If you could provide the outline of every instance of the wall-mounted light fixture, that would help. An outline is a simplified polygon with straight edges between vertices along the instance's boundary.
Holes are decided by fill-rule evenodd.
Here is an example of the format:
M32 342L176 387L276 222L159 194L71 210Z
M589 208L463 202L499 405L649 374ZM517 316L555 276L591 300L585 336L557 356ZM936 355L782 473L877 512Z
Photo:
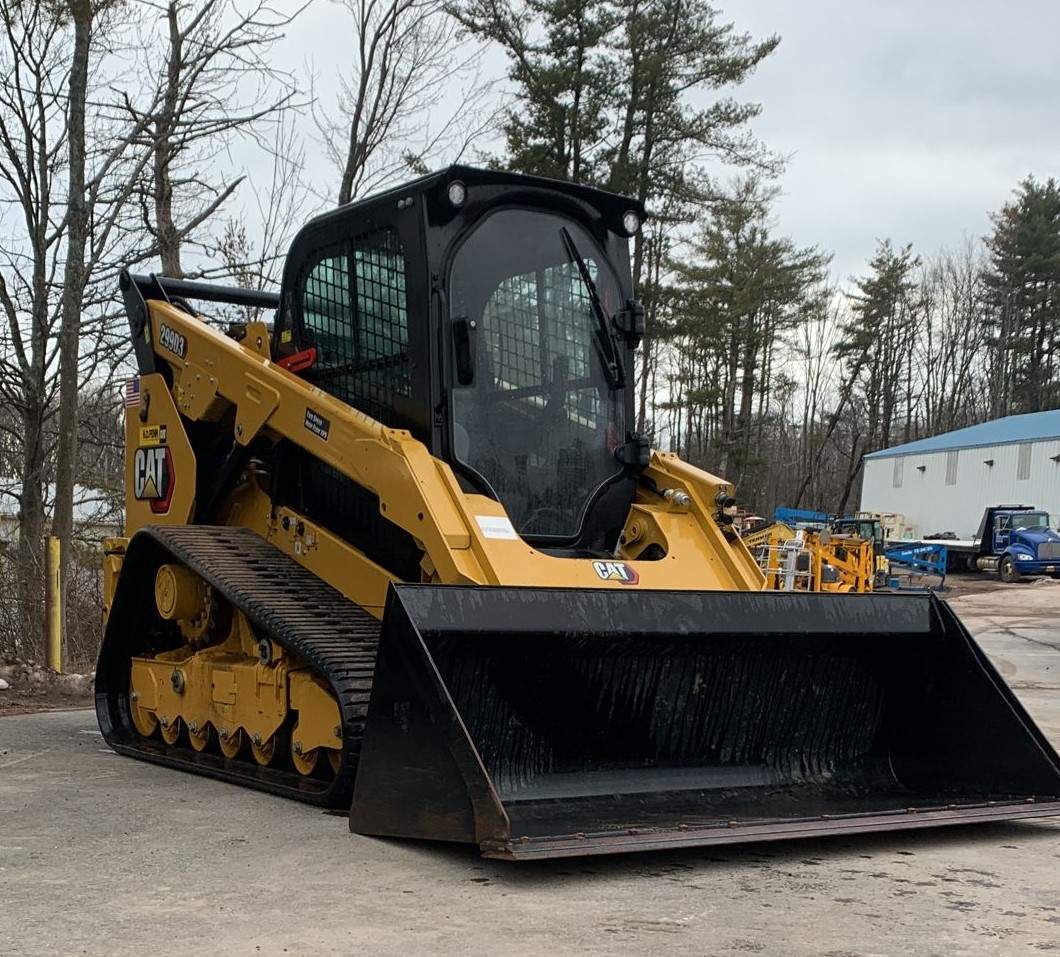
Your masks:
M919 472L924 473L926 470L926 466L924 465L919 465L916 467Z
M985 461L984 459L984 464L989 467L993 467L995 459L986 459Z
M1060 463L1060 453L1059 453L1050 457L1053 462L1056 463Z

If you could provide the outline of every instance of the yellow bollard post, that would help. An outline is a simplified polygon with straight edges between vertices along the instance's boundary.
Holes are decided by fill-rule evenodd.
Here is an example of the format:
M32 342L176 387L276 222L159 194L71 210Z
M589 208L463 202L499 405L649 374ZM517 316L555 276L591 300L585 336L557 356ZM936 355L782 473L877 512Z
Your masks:
M48 540L47 557L47 574L45 604L47 639L47 666L57 672L62 672L62 640L60 592L61 588L60 570L61 548L60 539L51 535Z

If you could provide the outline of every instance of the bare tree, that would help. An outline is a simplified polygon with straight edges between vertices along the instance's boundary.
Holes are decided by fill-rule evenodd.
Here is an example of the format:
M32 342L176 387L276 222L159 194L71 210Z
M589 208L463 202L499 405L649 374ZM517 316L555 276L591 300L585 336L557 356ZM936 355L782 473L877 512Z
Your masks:
M150 111L144 114L129 104L135 121L146 128L138 143L152 150L151 171L139 189L143 226L152 238L164 274L180 278L186 272L182 252L187 243L205 247L210 243L199 234L236 191L245 176L215 159L236 137L260 137L265 124L297 104L293 78L274 67L269 54L304 5L283 14L267 2L257 2L243 12L230 0L170 0L146 5L160 13L165 25L165 68L160 79L159 95Z
M801 404L798 437L795 452L797 474L807 476L812 497L821 490L812 486L818 483L814 460L821 438L821 412L834 395L836 367L832 355L840 320L843 298L834 286L827 286L811 298L812 308L807 312L803 323L794 333L793 351L799 367L797 375L801 389Z
M351 75L342 79L336 112L317 114L317 123L325 148L340 174L337 199L340 205L375 189L404 170L423 171L442 154L455 161L495 120L483 107L489 85L481 82L477 72L478 52L461 50L456 21L449 17L441 0L334 0L348 12L353 28L353 61ZM438 116L444 96L459 85L459 108Z
M989 410L983 386L987 378L984 360L989 344L987 298L984 286L985 258L973 240L968 238L954 251L943 251L924 264L921 280L921 297L925 307L923 330L916 347L916 365L920 381L918 414L920 427L929 435L962 427L986 416Z
M263 289L279 286L286 253L293 235L305 221L310 200L309 186L302 174L305 164L305 154L298 129L291 117L283 117L276 125L276 140L271 149L272 159L268 180L260 184L251 177L248 184L253 197L253 208L227 218L215 251L223 264L225 275L244 288ZM256 307L242 307L242 317L247 320L255 318L261 311Z
M3 234L0 240L0 302L6 321L0 388L4 401L20 414L16 439L22 448L17 487L13 492L19 503L18 569L20 582L19 598L24 617L23 634L32 635L35 627L33 612L41 597L45 511L46 427L54 391L55 350L53 333L58 317L54 293L59 247L62 236L62 207L55 194L65 146L65 77L69 64L61 13L38 4L4 0L0 4L0 18L4 33L0 62L6 81L0 85L0 170Z
M73 522L74 466L77 453L78 360L88 223L88 206L86 192L86 144L85 121L87 105L90 47L94 13L91 0L69 0L68 9L74 32L73 48L67 90L68 186L66 216L66 257L61 305L61 325L59 337L58 459L56 481L56 503L53 519L53 533L60 539L60 596L65 596ZM66 602L62 601L60 615L65 629Z
M147 117L158 98L149 99L133 123L123 108L129 97L114 99L107 76L95 80L100 90L89 91L93 68L117 50L112 42L123 32L129 14L124 4L110 0L66 0L66 24L72 31L66 101L66 148L65 257L60 303L59 356L59 395L57 413L54 508L52 530L61 542L62 620L66 632L66 586L73 549L75 487L79 458L79 404L87 386L100 395L114 394L109 387L129 348L114 332L115 311L110 308L118 268L143 257L143 242L126 228L130 199L152 153L146 149L133 150L133 142L144 134ZM90 106L97 120L90 130L86 123ZM111 99L90 98L90 93L105 92Z

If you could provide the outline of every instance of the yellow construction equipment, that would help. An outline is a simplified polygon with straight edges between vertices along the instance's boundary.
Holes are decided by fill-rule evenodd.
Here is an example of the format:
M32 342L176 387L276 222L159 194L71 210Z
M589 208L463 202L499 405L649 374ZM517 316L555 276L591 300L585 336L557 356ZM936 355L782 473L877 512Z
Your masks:
M741 537L743 542L754 555L758 549L764 546L774 546L795 538L798 530L793 526L781 521L760 523L744 532Z
M126 538L106 545L105 636L97 668L96 707L104 739L122 754L348 811L358 833L475 842L487 856L525 859L992 820L1060 812L1060 760L947 606L932 596L764 594L764 575L732 528L732 486L648 445L633 429L633 354L643 333L643 310L633 299L628 244L645 217L638 203L588 187L454 166L311 220L293 241L278 294L152 276L121 277L139 375L126 391ZM220 322L212 302L245 311L239 322Z
M771 590L846 593L867 593L873 591L877 574L874 542L857 534L839 534L826 529L796 529L782 522L774 522L743 535L743 541L755 557L766 579L766 588Z
M875 587L883 587L890 576L890 563L886 555L887 528L880 518L902 518L898 516L886 514L882 516L859 512L855 516L833 519L829 526L831 532L849 536L858 536L873 543L874 553Z

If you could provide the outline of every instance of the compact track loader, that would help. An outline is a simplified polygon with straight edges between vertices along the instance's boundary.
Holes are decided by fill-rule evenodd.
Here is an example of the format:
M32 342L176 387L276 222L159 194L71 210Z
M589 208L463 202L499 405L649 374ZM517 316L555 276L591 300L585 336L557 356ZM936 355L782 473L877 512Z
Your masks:
M105 636L98 665L96 705L103 736L119 753L348 811L357 833L477 843L487 857L527 859L961 823L1060 813L1060 760L948 606L932 596L764 594L762 573L731 527L732 487L649 445L633 431L633 369L644 313L633 297L627 244L645 217L637 203L587 187L455 166L313 219L292 242L279 295L151 276L121 277L139 373L127 392L127 538L106 548ZM221 311L246 310L225 327Z

